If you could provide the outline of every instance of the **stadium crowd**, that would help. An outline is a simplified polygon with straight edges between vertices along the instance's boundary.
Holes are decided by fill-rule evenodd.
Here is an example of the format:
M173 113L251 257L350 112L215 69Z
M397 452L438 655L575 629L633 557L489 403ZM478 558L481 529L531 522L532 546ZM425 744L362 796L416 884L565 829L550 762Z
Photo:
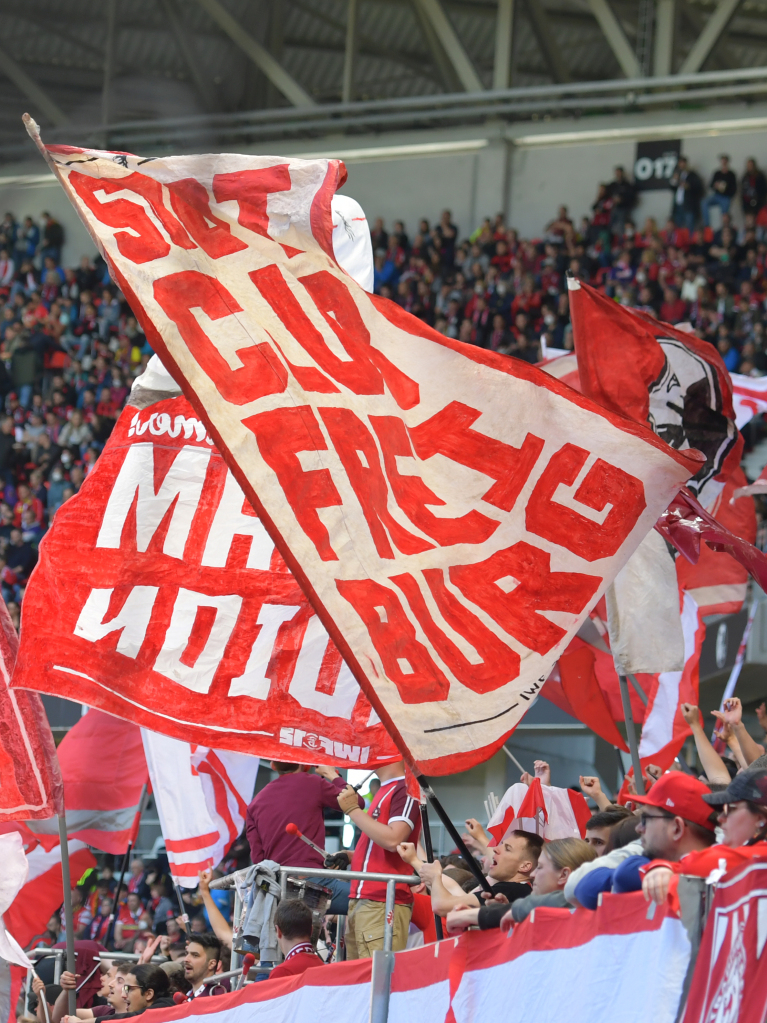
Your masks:
M402 221L395 221L389 231L379 218L372 227L376 290L448 336L535 363L543 357L541 338L549 348L573 348L564 275L568 272L603 290L618 303L644 310L667 322L689 321L700 336L718 347L730 372L759 375L767 374L767 342L765 336L767 277L767 178L751 159L739 181L723 155L707 193L701 178L682 156L672 177L668 220L660 226L652 217L639 224L632 218L639 194L622 167L615 168L613 180L599 184L591 214L575 224L564 205L536 239L522 239L501 214L486 219L469 237L462 236L447 209L436 224L421 220L411 238ZM742 227L734 227L732 202L741 201ZM713 228L711 210L717 208L718 226Z
M724 155L706 190L700 177L682 157L671 181L670 218L660 227L651 217L638 227L633 218L638 192L621 167L615 169L613 180L599 185L590 216L575 225L564 205L537 239L524 239L497 214L466 237L446 209L436 224L422 218L411 238L401 220L388 229L380 218L372 226L376 291L451 337L534 363L543 357L542 345L566 350L573 347L564 274L568 271L606 291L615 301L646 310L669 322L689 321L699 335L718 347L730 372L767 374L767 179L752 159L738 181ZM152 352L124 297L110 280L104 259L84 255L77 266L62 266L63 227L46 212L37 221L7 212L0 226L0 437L0 590L16 623L25 586L37 557L37 546L57 508L80 488L109 436L136 375L142 372ZM733 227L731 203L740 201L743 226ZM720 226L709 226L715 206Z
M345 958L366 958L384 946L385 884L344 880L345 869L420 876L420 885L398 884L393 921L394 950L439 939L471 928L510 930L538 906L598 908L601 893L643 892L648 901L664 902L681 874L707 878L714 868L733 867L767 853L767 706L756 711L763 733L757 742L743 726L741 701L732 697L716 715L721 755L701 728L699 708L684 704L683 713L692 727L698 771L681 756L667 773L649 765L644 776L646 795L638 796L630 773L614 797L605 792L597 777L580 777L580 790L592 808L583 837L544 838L540 822L519 807L515 819L492 832L470 817L463 839L474 858L473 864L457 850L429 863L421 841L421 817L418 800L410 796L402 760L377 769L377 779L363 798L332 768L272 762L276 777L261 789L248 808L245 830L216 871L202 871L198 890L174 894L164 855L150 863L134 857L123 893L107 862L90 872L73 891L77 968L52 984L39 963L30 1004L38 1023L46 1023L43 991L51 1023L72 1023L108 1015L120 1018L199 997L226 994L234 933L230 892L210 888L212 878L256 864L251 875L254 891L270 892L276 860L301 868L324 866L338 871L338 879L323 882L329 915L318 921L301 897L263 899L256 925L261 955L255 978L265 980L296 975L329 960L338 944L337 913L345 916ZM338 807L350 818L358 838L352 850L324 856L324 811ZM540 759L519 782L546 802L544 789L553 786L549 765ZM31 945L64 947L61 912ZM552 801L544 828L562 826L561 812ZM239 938L238 952L252 949L250 918ZM77 990L78 1017L67 1017L67 993ZM111 950L135 954L135 960L108 959ZM313 838L304 843L297 831Z

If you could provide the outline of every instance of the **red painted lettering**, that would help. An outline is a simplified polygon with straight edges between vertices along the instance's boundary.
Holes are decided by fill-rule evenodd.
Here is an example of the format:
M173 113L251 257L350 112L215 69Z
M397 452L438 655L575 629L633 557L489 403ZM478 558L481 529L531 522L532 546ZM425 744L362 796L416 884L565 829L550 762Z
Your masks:
M509 634L529 648L543 656L566 635L566 631L542 616L541 611L562 611L576 615L582 612L602 582L602 578L578 573L550 571L550 555L524 542L518 542L509 548L497 552L484 561L471 565L450 567L449 578L466 597L482 609ZM500 585L508 579L509 586Z
M352 358L366 360L384 380L399 407L405 409L412 408L420 402L419 385L385 357L382 352L371 345L369 332L361 316L358 308L349 290L344 283L327 271L321 271L300 279L328 324ZM381 391L356 393L383 393Z
M646 505L643 482L600 458L595 462L575 493L574 500L601 513L609 503L612 507L601 525L553 499L559 483L572 486L588 457L589 452L572 444L565 444L552 458L536 484L526 508L526 526L528 531L551 541L571 551L587 561L595 561L615 554L636 524Z
M212 259L217 259L235 252L247 249L247 244L231 234L230 226L211 212L207 189L193 177L172 182L168 187L173 208L191 236Z
M196 271L185 271L164 277L154 283L154 296L164 311L175 324L198 364L208 375L224 399L236 405L244 405L266 395L284 391L287 384L287 374L270 344L266 342L240 349L236 354L243 364L241 368L232 369L200 326L192 312L193 308L200 308L212 321L243 311L238 303L219 281Z
M433 548L427 541L410 533L391 516L387 508L388 489L373 436L361 420L350 410L339 408L320 408L320 414L360 504L379 556L390 559L394 558L387 531L398 549L406 554L415 554Z
M381 445L386 473L397 503L413 523L443 546L448 546L458 543L482 543L494 533L501 522L489 518L474 510L458 518L440 518L428 509L427 505L445 506L445 502L434 494L418 475L400 475L396 460L398 456L413 457L413 452L404 422L400 418L389 416L370 416L370 421Z
M238 223L242 226L265 238L271 238L267 231L268 225L267 200L269 194L291 189L290 173L287 164L281 164L268 168L244 170L235 172L215 175L213 179L213 193L217 202L236 200L239 206Z
M450 688L449 681L434 661L428 650L416 637L414 628L407 616L395 592L371 580L338 580L336 585L340 594L350 603L367 627L371 640L380 658L387 678L395 684L404 704L418 704L446 699Z
M459 681L474 692L481 693L491 692L505 685L519 675L520 655L504 643L474 615L456 599L445 584L442 569L427 569L423 573L442 615L447 623L470 643L482 658L482 664L472 664L457 646L435 623L414 577L407 573L390 578L405 594L410 606L426 636L438 654Z
M250 273L250 278L287 329L318 365L336 381L356 394L383 394L387 383L400 407L410 408L419 401L417 385L389 363L384 356L370 345L370 336L347 289L330 274L324 271L301 280L327 322L339 338L350 359L341 359L330 349L322 335L305 313L291 288L275 264Z
M455 400L423 423L409 430L414 447L419 457L424 460L438 453L498 481L483 496L483 500L505 511L511 511L544 446L544 441L528 432L521 447L517 448L471 429L471 424L481 416L480 412Z
M322 561L337 561L338 557L330 545L328 532L317 514L317 508L342 505L342 500L327 468L304 471L297 456L297 452L327 450L327 445L312 410L308 405L294 408L277 409L255 415L243 421L243 425L254 433L262 456L275 473L300 526L315 545Z
M167 230L173 227L172 240L186 248L194 247L179 224L162 204L162 187L160 183L136 173L118 179L94 178L73 170L67 179L89 209L100 222L114 228L127 228L137 234L132 234L125 230L117 231L114 236L118 249L123 256L137 264L142 264L167 255L170 251L170 245L152 221L143 206L122 198L103 203L96 198L96 193L101 192L108 194L128 190L144 197Z

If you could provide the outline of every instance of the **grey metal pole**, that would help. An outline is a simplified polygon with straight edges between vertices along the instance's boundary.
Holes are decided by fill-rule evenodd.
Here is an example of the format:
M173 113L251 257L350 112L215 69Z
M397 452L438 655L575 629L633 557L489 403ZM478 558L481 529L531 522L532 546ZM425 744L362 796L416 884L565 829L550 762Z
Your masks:
M235 888L233 916L233 936L231 960L231 968L234 970L241 968L241 956L235 949L239 935L238 932L242 904L238 889Z
M627 736L634 772L636 791L639 796L645 796L645 789L638 749L636 730L631 705L627 678L623 675L619 675L620 690Z
M393 923L395 902L396 886L394 880L388 880L386 891L385 914L384 947L384 952L391 952L393 944Z
M74 975L76 971L76 962L74 940L74 930L71 894L71 882L67 831L65 815L59 814L58 819L62 873L63 897L66 933L67 971ZM76 1016L76 992L71 988L68 992L68 1015Z
M54 984L59 984L62 970L62 963L64 952L64 950L56 950L57 952L54 965Z
M346 957L345 934L347 917L344 915L337 916L336 949L335 962L345 961Z
M369 1023L387 1023L388 1017L391 977L394 968L395 956L394 951L375 950L372 957L371 984L371 994Z

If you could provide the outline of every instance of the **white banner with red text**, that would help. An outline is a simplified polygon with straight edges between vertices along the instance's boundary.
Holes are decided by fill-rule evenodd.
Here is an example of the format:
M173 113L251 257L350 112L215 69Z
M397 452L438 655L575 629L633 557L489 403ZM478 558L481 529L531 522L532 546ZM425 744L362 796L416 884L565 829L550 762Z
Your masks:
M182 741L293 762L320 757L323 762L355 767L396 757L396 750L369 703L265 531L185 397L169 397L140 408L127 405L95 467L76 496L61 508L40 547L40 558L27 587L22 615L21 643L12 685L61 696L114 714Z
M223 155L152 159L51 145L44 151L167 369L181 385L356 678L400 747L426 772L451 773L487 759L517 724L586 614L629 557L682 483L701 466L695 451L674 451L643 426L600 408L530 365L445 338L389 301L368 295L341 269L333 256L331 198L346 176L340 162ZM169 675L207 686L206 657L190 668L177 644L162 662ZM194 619L200 604L192 594L167 633L172 637ZM226 601L217 603L216 628L234 629L235 609ZM92 608L97 632L109 609Z

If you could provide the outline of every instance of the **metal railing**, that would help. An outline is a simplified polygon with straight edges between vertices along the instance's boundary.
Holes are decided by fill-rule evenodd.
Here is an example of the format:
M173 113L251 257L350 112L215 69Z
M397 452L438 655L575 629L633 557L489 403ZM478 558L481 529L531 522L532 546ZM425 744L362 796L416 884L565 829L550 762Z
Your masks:
M212 135L220 142L247 137L256 140L268 138L312 137L330 132L339 133L454 124L476 124L483 118L528 119L536 115L638 110L680 103L688 104L767 95L767 66L657 77L645 77L455 93L449 93L360 102L320 104L313 107L289 107L224 114L200 115L89 126L70 125L46 130L46 140L100 147L120 144L136 149L157 147L170 152L177 146L210 145ZM29 151L28 144L0 146L0 155L10 158Z
M293 876L304 878L374 881L386 884L385 916L384 927L384 953L391 953L393 942L393 919L397 883L413 886L420 884L422 879L416 875L402 875L371 872L290 866L279 866L281 899L286 897L288 877ZM235 975L241 959L234 949L238 922L242 912L242 907L238 885L242 884L250 867L211 881L210 887L218 890L235 889L235 905L234 909L235 933L233 940L232 964ZM340 949L342 943L340 933L336 942Z

